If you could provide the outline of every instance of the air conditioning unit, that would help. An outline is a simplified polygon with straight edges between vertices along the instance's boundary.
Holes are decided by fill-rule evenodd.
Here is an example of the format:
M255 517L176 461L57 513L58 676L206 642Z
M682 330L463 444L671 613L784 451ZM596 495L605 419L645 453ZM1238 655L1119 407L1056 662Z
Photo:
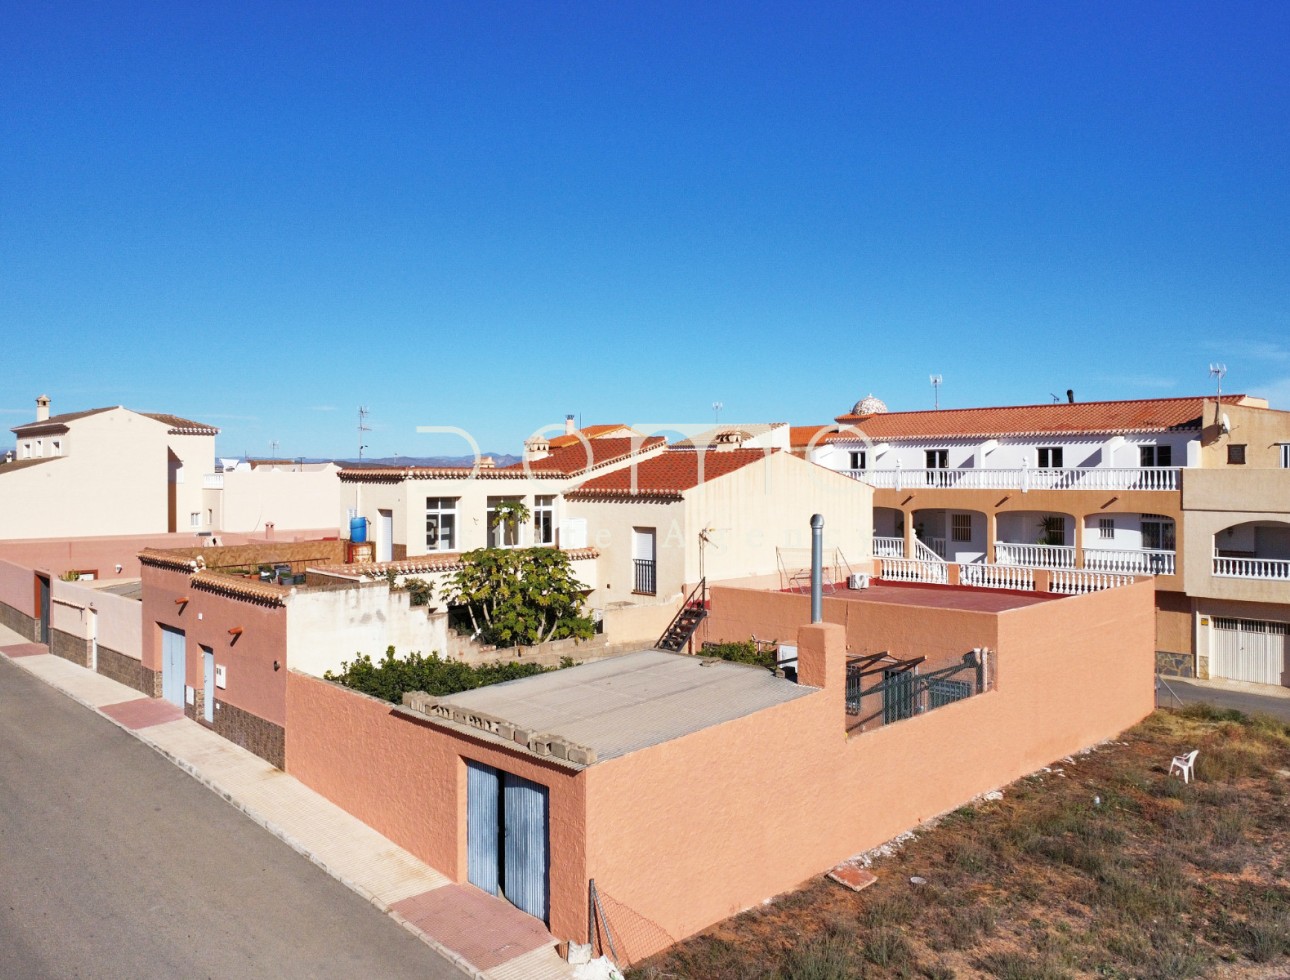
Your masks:
M870 584L870 575L861 573L853 573L848 578L848 588L852 590L860 590L867 589Z

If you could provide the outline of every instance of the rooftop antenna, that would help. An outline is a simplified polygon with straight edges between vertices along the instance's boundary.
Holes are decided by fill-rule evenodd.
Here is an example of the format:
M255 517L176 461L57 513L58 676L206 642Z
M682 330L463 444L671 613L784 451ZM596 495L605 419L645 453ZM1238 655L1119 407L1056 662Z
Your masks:
M721 411L724 407L724 404L720 401L713 401L712 406L714 413L714 423L719 425L719 416Z
M934 409L939 411L939 388L943 382L943 377L939 374L934 374L929 376L929 380L934 392Z
M1221 423L1221 417L1222 380L1228 370L1224 363L1211 363L1209 366L1209 373L1211 377L1216 379L1217 388L1216 403L1216 423Z
M368 408L364 406L359 406L358 411L358 424L357 429L359 436L358 458L362 461L364 452L367 447L364 434L371 431L371 427L367 423L367 419L370 413Z
M270 455L271 460L277 458L279 444L277 440L271 440L270 447L271 450Z

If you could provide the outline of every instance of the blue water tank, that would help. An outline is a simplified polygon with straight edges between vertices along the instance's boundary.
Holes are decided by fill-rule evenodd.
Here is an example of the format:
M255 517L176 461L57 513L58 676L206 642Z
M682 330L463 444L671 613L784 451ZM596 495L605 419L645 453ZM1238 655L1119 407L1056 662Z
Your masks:
M367 520L363 517L355 517L350 520L350 540L354 543L364 543L367 539Z

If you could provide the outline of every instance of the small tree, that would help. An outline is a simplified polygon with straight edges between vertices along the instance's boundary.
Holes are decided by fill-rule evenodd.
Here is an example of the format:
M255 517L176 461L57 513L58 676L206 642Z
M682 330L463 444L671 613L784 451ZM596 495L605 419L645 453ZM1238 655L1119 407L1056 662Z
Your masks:
M453 574L443 590L443 595L449 603L466 609L477 637L500 647L538 644L549 640L573 637L587 639L594 634L594 622L583 614L585 586L574 577L566 553L550 548L478 549L462 556L462 568Z

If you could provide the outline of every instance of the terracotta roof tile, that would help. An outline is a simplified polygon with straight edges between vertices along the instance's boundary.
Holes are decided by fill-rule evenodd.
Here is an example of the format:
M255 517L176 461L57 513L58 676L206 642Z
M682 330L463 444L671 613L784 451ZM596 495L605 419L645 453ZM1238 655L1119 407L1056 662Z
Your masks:
M307 571L320 573L370 577L382 577L391 572L400 575L423 573L456 571L463 567L463 552L440 552L386 562L353 563L310 566ZM566 549L563 553L572 561L594 559L600 555L596 548Z
M138 413L168 426L170 434L183 434L216 435L220 430L216 427L170 414L162 413Z
M739 449L720 451L697 451L674 448L645 460L634 466L625 467L587 481L565 495L569 499L622 498L645 497L679 499L684 492L710 480L723 476L764 459L777 450Z
M1009 406L884 413L865 416L843 415L836 419L843 426L852 425L870 439L989 437L1013 435L1079 433L1107 434L1200 428L1204 397L1197 397ZM1223 403L1239 403L1245 395L1224 395ZM844 431L828 441L845 441L855 436Z
M40 464L52 462L58 459L62 459L67 457L38 457L29 459L15 460L5 463L0 459L0 475L32 467Z
M11 431L18 433L51 427L65 426L67 422L113 410L119 406L109 406L105 407L55 415L45 420L28 422L12 428Z
M579 434L589 440L603 438L611 434L621 432L631 433L630 427L623 423L614 423L610 424L600 424L582 427L577 433L560 435L548 440L549 446L553 449L580 444Z
M165 413L146 413L135 413L167 425L172 434L190 434L213 435L218 434L219 428ZM98 408L52 416L46 420L29 422L11 429L14 433L32 432L50 427L62 427L72 421L114 410L123 406L108 406L102 408Z
M208 571L199 571L190 578L190 586L196 589L268 605L283 605L285 600L294 590L293 588L250 579L244 577Z
M820 443L824 436L837 430L838 425L832 423L824 425L790 426L790 446L795 449L809 447L813 442L816 444Z
M640 454L663 448L666 440L660 436L644 438L638 437L606 437L590 439L584 444L580 441L552 451L550 455L527 464L531 470L537 472L553 472L571 476ZM515 474L524 472L525 463L520 462L496 471Z

